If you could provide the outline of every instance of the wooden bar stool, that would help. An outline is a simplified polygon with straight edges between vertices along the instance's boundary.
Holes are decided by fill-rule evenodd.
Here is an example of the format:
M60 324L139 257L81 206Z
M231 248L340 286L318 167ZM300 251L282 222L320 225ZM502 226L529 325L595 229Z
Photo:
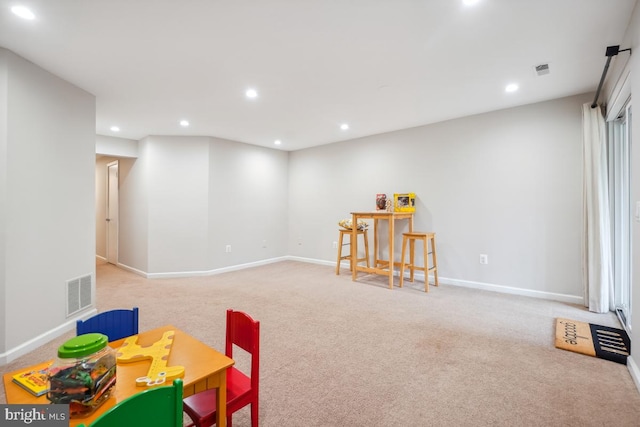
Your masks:
M350 239L351 239L352 230L348 229L340 228L339 231L340 232L338 246L338 255L336 269L336 275L340 275L340 269L341 261L345 259L349 259L350 271L354 270L351 262L350 249L347 255L342 255L342 250L343 246L349 246L351 243ZM360 229L357 230L357 236L362 235L364 236L365 258L357 258L357 262L365 261L368 268L370 265L369 257L368 236L367 230L366 228L362 230ZM345 235L349 237L349 243L343 243L343 238Z
M439 287L437 269L437 262L435 236L435 232L410 232L408 233L403 233L403 238L401 260L400 279L399 286L403 287L404 270L406 266L410 269L410 281L414 282L414 270L419 270L424 271L425 283L425 292L429 292L429 271L432 271L434 275L434 285ZM424 267L419 267L415 265L415 240L423 240ZM405 262L407 241L409 242L409 252L410 262L407 266ZM432 267L429 267L428 258L429 253L432 257ZM428 251L428 240L430 240L431 246L431 251Z

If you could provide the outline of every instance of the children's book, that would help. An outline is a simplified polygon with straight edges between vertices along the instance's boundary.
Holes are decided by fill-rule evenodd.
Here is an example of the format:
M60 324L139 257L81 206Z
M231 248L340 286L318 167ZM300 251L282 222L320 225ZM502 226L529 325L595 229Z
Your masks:
M13 375L12 381L31 393L36 396L40 396L48 392L48 387L47 366L38 370L31 368Z

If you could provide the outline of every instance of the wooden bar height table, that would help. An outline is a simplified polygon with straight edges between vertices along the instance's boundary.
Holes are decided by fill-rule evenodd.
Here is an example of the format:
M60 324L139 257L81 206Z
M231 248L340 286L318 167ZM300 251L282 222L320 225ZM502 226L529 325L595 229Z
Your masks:
M394 250L395 222L398 220L408 220L408 231L413 232L413 212L400 212L372 211L370 212L352 212L352 231L350 248L351 250L352 280L356 281L358 271L363 272L388 276L389 280L389 289L393 289L394 266L400 266L400 262L395 262L394 257ZM362 219L374 219L374 259L371 267L367 267L362 265L358 265L357 256L357 222ZM379 245L378 224L379 219L388 221L388 237L389 259L385 260L378 258Z

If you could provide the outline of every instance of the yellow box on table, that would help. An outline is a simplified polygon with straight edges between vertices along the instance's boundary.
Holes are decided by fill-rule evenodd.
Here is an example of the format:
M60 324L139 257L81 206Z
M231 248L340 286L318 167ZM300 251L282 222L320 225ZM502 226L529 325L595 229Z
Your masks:
M415 212L415 193L394 193L394 212Z

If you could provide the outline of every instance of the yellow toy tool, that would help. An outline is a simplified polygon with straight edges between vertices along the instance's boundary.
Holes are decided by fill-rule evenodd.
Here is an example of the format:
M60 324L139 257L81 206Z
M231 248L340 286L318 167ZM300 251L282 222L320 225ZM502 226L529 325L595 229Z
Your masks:
M136 378L136 385L141 387L146 386L152 386L162 384L175 378L184 376L184 366L174 366L168 367L167 362L173 341L174 331L166 331L160 340L147 347L142 347L136 343L138 337L134 336L125 339L122 345L117 351L117 363L129 363L151 358L151 364L147 376Z

